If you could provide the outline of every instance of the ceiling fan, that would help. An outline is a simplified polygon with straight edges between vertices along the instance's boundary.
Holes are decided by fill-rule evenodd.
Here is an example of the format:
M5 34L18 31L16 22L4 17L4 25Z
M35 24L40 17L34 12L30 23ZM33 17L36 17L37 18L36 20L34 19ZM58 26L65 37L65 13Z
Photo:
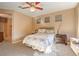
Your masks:
M26 2L21 6L19 6L20 8L25 9L30 8L30 12L31 10L32 12L38 10L43 10L43 8L41 8L40 3L41 2Z

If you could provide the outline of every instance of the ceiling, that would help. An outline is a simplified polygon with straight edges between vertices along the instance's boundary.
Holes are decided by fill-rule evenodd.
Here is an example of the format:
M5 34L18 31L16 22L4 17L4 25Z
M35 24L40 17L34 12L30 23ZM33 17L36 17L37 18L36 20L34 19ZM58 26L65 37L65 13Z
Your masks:
M74 8L77 4L77 2L41 2L41 8L42 6L44 10L40 11L41 10L33 12L32 12L28 9L22 9L17 6L19 6L23 3L21 2L0 2L0 9L8 9L20 12L26 15L34 17L34 16L38 16L44 14L55 12L67 9Z

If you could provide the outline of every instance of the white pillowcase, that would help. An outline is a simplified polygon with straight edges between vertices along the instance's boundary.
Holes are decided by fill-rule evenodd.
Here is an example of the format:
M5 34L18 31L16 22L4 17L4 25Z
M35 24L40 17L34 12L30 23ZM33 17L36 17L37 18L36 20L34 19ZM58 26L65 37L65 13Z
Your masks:
M54 31L53 30L43 29L38 29L38 33L54 33Z
M38 33L45 33L46 31L46 29L38 29Z
M46 33L54 33L54 31L52 30L46 30Z

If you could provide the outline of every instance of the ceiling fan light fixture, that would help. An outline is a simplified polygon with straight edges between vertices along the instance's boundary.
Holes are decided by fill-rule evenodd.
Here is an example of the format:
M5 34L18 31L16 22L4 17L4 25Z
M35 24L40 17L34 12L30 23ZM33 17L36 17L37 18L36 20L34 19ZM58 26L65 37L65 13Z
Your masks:
M34 12L36 9L33 7L31 7L30 10L32 12Z
M42 10L44 9L40 6L40 2L25 2L25 3L21 5L23 6L18 6L23 9L30 8L30 11L33 12L38 10Z

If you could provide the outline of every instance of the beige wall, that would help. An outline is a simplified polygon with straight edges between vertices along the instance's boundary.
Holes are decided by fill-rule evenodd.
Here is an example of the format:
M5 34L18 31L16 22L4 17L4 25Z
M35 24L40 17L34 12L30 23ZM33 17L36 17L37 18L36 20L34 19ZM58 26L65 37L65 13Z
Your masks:
M26 16L18 12L14 12L13 14L12 23L12 39L15 40L19 39L27 35L28 33L29 35L32 31L32 18L28 16Z
M43 15L45 16L41 16L35 17L35 21L34 19L35 23L34 21L35 25L35 29L37 29L41 27L53 27L54 25L54 17L51 15ZM49 16L50 18L50 23L44 23L44 17L48 16L47 17ZM36 20L39 18L43 19L41 20L41 24L36 24Z
M76 26L76 35L79 39L79 4L78 4L75 9L75 14Z
M51 20L50 18L51 22L49 24L45 24L45 23L39 25L35 25L35 29L36 27L47 26L52 26L53 27L54 25L55 31L56 34L57 30L57 29L60 23L59 22L55 22L55 16L58 15L62 15L62 24L60 29L60 33L67 34L69 36L75 36L76 32L75 25L75 21L74 17L75 19L74 13L74 9L68 9L70 10L65 10L53 13L45 15L40 15L42 16L35 17L35 19L39 17L40 17L43 19L41 20L45 20L43 18L46 17L46 16L50 16Z
M70 37L71 36L75 36L75 24L74 13L74 9L68 9L70 10L66 10L59 12L53 14L56 15L62 15L62 23L60 29L60 33L62 33L63 35L63 33L68 35ZM59 23L55 22L55 30L56 32L59 25Z

